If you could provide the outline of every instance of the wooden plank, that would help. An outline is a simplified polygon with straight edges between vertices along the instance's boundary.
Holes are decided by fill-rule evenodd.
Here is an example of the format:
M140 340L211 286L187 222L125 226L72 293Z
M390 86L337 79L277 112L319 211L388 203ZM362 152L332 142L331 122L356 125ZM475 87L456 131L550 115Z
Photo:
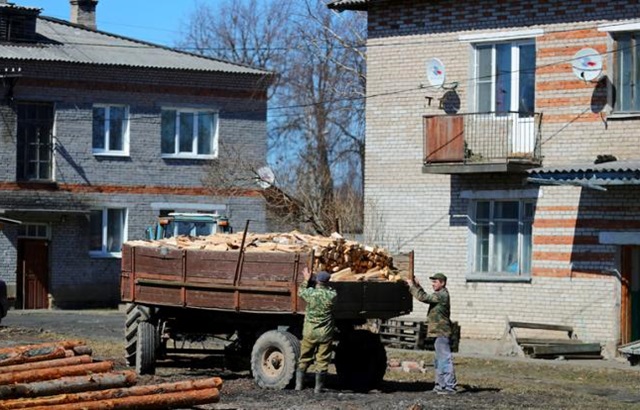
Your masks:
M516 340L518 344L523 345L534 345L557 344L581 344L585 342L575 339L545 339L539 338L541 339L535 338L517 338Z
M522 328L544 330L551 330L560 331L573 332L573 327L564 325L556 325L536 323L524 322L509 322L510 328Z
M600 354L601 350L601 345L598 343L583 343L585 344L573 345L538 345L532 346L533 354L538 355L565 355L575 353L579 353L581 354L593 352L599 354Z

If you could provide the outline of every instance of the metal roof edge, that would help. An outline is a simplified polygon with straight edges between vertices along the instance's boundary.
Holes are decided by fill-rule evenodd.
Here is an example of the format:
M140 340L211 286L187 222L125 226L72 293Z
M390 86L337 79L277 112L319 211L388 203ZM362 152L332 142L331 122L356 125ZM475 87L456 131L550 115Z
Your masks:
M277 74L275 72L262 69L239 63L232 62L217 58L201 55L154 43L104 31L90 28L64 20L52 17L40 15L38 18L71 27L96 33L102 35L132 42L181 54L227 64L256 71L255 73L235 73L238 74L252 75L273 76ZM199 71L220 71L227 72L223 70L208 70L204 69ZM130 65L122 64L122 66L132 66ZM180 70L179 68L175 68L176 70Z

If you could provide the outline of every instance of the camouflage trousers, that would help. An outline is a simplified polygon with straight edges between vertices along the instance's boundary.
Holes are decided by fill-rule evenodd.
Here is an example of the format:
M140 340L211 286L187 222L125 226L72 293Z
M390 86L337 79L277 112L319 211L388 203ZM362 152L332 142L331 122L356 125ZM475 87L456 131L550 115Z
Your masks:
M332 348L332 342L331 340L324 342L312 342L303 338L301 345L301 350L298 367L299 370L306 371L315 357L315 364L316 372L327 372L331 360Z

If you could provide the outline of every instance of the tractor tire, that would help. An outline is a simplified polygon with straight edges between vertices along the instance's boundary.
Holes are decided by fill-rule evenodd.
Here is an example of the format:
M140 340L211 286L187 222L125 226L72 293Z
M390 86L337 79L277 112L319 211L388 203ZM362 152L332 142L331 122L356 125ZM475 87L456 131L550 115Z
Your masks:
M145 322L139 322L137 328L137 343L135 369L138 374L142 375L155 373L156 352L157 344L157 336L156 327L150 322L143 321Z
M387 358L385 349L378 335L365 330L357 330L346 333L342 336L335 351L335 363L338 380L341 386L349 390L360 392L366 392L377 387L382 382L387 366Z
M279 390L284 389L292 383L295 373L300 352L300 342L295 336L288 332L272 330L264 333L258 338L253 347L251 355L251 368L254 379L260 388Z
M152 312L151 308L133 303L128 303L126 307L125 336L125 358L127 365L132 367L136 365L137 341L138 339L137 334L138 324L143 321L148 321L151 317Z

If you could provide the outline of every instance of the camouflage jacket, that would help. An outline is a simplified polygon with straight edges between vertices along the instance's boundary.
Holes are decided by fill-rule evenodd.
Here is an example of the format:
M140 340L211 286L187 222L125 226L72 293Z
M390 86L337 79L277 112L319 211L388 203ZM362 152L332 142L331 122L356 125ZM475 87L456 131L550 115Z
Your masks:
M440 336L451 337L452 331L452 327L450 317L450 297L447 289L443 288L436 292L428 294L423 288L418 285L414 285L410 287L411 294L419 301L430 304L427 316L427 337L436 337Z
M333 289L324 286L312 287L308 287L308 281L305 280L300 286L299 291L299 295L306 303L305 318L303 328L303 338L311 342L326 342L332 339L335 329L335 321L333 317L332 310L338 293Z

